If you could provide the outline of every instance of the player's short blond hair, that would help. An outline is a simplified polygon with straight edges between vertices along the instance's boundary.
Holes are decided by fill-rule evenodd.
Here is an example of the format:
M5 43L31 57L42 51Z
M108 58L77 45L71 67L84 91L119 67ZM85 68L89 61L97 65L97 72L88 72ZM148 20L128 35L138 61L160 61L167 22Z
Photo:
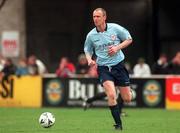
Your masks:
M93 11L102 11L103 15L103 16L107 16L106 11L105 9L101 8L97 8Z

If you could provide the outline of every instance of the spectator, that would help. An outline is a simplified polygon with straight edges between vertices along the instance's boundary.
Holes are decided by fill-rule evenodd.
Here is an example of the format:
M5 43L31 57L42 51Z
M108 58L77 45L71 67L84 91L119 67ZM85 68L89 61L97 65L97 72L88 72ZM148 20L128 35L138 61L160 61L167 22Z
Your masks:
M2 71L4 67L5 63L5 61L4 57L0 54L0 71Z
M28 71L30 75L38 75L39 73L38 69L38 65L36 63L36 57L34 56L29 56L28 59Z
M169 71L167 65L168 67L168 63L167 56L165 54L161 54L158 60L156 60L158 61L154 63L152 67L152 73L155 74L168 74Z
M28 71L27 60L23 58L21 58L18 63L18 66L16 71L16 75L19 76L23 75L27 75L30 73Z
M88 64L85 54L80 54L78 58L78 62L76 66L76 74L85 75L89 72L88 71L89 67Z
M1 72L1 78L7 80L8 82L8 77L11 75L15 74L16 68L16 67L13 62L10 58L7 58L5 61L4 67Z
M133 74L133 69L132 71L131 64L128 62L126 62L124 63L125 67L130 75Z
M56 75L59 77L66 77L64 78L69 77L73 77L75 73L75 67L70 61L69 63L69 59L66 57L62 57L60 60L58 68L56 70Z
M138 62L134 67L133 69L134 75L134 76L139 77L145 77L150 76L151 72L149 65L145 63L145 59L144 58L140 58L139 57Z
M172 60L172 61L169 62L168 66L169 70L169 74L180 74L180 51L178 51L175 56Z
M38 66L38 70L39 74L42 74L40 75L47 73L48 72L46 67L44 63L39 59L36 59L36 63Z
M33 60L35 60L36 65L37 63L38 69L38 74L42 75L43 74L47 73L47 69L44 63L34 55L30 55L32 56L29 56L29 58L33 58Z

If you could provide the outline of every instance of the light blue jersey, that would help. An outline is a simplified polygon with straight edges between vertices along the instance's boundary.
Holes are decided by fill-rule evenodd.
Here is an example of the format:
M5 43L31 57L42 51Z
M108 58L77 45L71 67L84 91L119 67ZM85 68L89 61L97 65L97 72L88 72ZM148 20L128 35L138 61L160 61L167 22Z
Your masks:
M126 29L119 25L114 23L107 23L106 28L107 29L103 32L98 32L96 28L92 29L88 34L85 41L84 48L84 52L89 54L92 55L94 54L94 50L97 57L97 58L96 62L98 66L111 66L115 65L124 60L125 57L122 51L120 50L114 55L112 56L108 55L108 46L113 45L118 45L125 40L129 39L133 39L132 38L130 34Z

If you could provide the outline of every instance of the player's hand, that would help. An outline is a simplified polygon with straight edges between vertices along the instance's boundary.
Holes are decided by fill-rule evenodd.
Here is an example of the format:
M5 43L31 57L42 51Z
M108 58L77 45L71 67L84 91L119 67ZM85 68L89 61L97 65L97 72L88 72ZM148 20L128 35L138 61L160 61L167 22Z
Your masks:
M108 53L111 57L112 56L117 53L118 49L117 46L113 45L112 45L108 47Z
M93 60L89 60L88 63L89 66L96 66L96 62Z

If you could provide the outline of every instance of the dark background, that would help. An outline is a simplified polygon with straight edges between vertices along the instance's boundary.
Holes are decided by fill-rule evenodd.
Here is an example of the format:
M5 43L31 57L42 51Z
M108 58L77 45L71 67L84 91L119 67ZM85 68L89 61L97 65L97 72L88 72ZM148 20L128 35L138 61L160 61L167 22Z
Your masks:
M49 72L55 72L56 67L58 66L59 60L62 56L68 56L73 63L76 63L78 55L83 52L83 48L86 35L90 30L94 27L92 19L92 12L95 8L100 7L105 8L107 12L108 18L107 22L114 22L119 24L128 29L132 36L134 41L132 45L124 50L126 57L126 61L129 61L133 66L136 62L139 57L144 57L147 63L151 65L156 61L160 53L165 53L169 56L170 60L180 48L180 31L179 33L180 25L179 15L180 9L180 4L178 0L165 1L161 0L26 0L26 19L27 41L27 56L34 54L45 63L48 68Z

